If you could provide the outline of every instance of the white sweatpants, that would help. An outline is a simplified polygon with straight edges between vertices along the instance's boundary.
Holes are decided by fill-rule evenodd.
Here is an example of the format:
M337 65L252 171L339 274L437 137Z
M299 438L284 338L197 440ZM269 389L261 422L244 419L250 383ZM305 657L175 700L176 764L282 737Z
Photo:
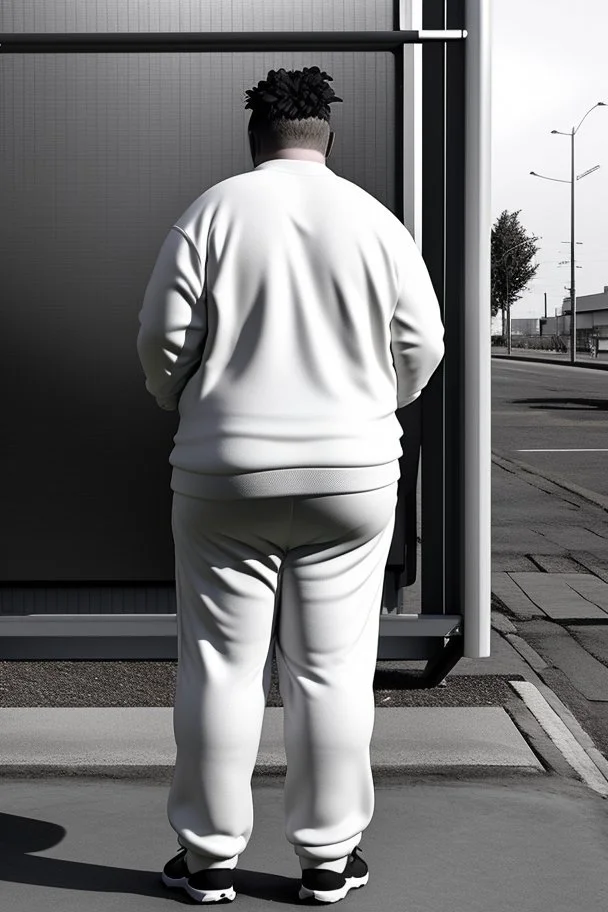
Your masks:
M375 799L370 757L374 712L373 680L377 658L380 611L385 569L394 529L398 482L366 492L312 496L304 495L225 500L200 499L173 492L172 525L175 553L178 643L178 664L173 722L177 753L167 806L168 819L183 847L191 873L207 867L235 867L254 827L251 779L257 758L275 648L284 713L284 739L287 767L284 789L285 833L303 867L320 866L340 871L372 819Z

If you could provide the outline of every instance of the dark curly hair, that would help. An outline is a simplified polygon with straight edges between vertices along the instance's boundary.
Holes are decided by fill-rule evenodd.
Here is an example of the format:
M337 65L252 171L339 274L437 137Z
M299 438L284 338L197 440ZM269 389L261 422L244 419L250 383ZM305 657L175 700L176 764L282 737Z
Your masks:
M343 101L326 82L334 80L326 72L322 72L317 65L303 70L270 70L265 80L260 80L256 87L245 91L246 107L252 110L248 130L255 132L266 146L277 148L296 147L316 149L324 154L329 136L330 103Z

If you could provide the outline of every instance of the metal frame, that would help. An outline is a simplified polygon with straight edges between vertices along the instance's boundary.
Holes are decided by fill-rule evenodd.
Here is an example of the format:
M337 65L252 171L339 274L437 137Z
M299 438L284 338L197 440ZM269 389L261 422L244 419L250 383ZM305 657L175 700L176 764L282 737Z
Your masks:
M0 33L0 53L29 53L172 52L181 51L220 52L252 52L272 50L291 51L399 51L405 43L443 43L449 41L460 41L467 36L466 30L458 29L422 30L310 32L187 32L111 33Z
M204 51L221 52L284 50L390 51L403 54L404 44L423 44L422 115L422 194L423 254L442 308L446 330L446 357L422 395L421 413L423 524L421 614L380 615L379 658L428 659L423 675L412 679L412 686L435 686L463 656L477 658L490 655L490 329L489 95L490 91L489 0L426 0L423 5L423 29L361 32L261 32L57 34L24 33L0 34L0 53L67 53ZM33 615L0 617L0 630L15 647L2 650L2 657L16 658L20 640L28 643L28 657L58 657L57 648L70 630L71 656L99 657L110 649L113 658L134 657L135 638L143 657L175 658L176 615ZM444 484L437 487L437 461Z

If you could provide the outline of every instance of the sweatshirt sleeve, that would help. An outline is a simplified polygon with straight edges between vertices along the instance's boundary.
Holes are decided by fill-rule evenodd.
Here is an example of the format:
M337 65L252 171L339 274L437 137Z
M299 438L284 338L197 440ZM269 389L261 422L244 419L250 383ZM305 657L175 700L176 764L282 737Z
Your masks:
M145 386L163 410L176 410L181 392L200 364L207 335L206 292L203 266L194 243L179 227L172 226L161 248L145 292L139 316L140 327L137 339L137 351L146 379Z
M408 405L417 399L440 363L444 354L444 328L441 318L439 303L423 258L411 234L406 229L405 245L399 258L398 271L400 278L398 299L391 323L391 348L397 379L397 392L398 408Z

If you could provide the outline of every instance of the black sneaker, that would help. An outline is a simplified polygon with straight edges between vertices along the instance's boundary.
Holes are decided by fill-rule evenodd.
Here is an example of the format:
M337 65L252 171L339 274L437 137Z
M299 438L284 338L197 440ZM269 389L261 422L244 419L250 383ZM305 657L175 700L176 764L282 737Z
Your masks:
M344 898L350 889L361 887L368 883L369 875L367 863L356 854L362 852L358 844L349 856L343 874L329 870L311 868L302 870L302 884L299 891L299 899L313 899L319 902L336 902Z
M224 903L234 901L236 893L233 887L233 870L224 868L202 870L193 874L189 872L185 859L186 849L182 847L175 857L166 863L162 873L162 882L169 887L176 887L184 889L191 898L200 903Z

